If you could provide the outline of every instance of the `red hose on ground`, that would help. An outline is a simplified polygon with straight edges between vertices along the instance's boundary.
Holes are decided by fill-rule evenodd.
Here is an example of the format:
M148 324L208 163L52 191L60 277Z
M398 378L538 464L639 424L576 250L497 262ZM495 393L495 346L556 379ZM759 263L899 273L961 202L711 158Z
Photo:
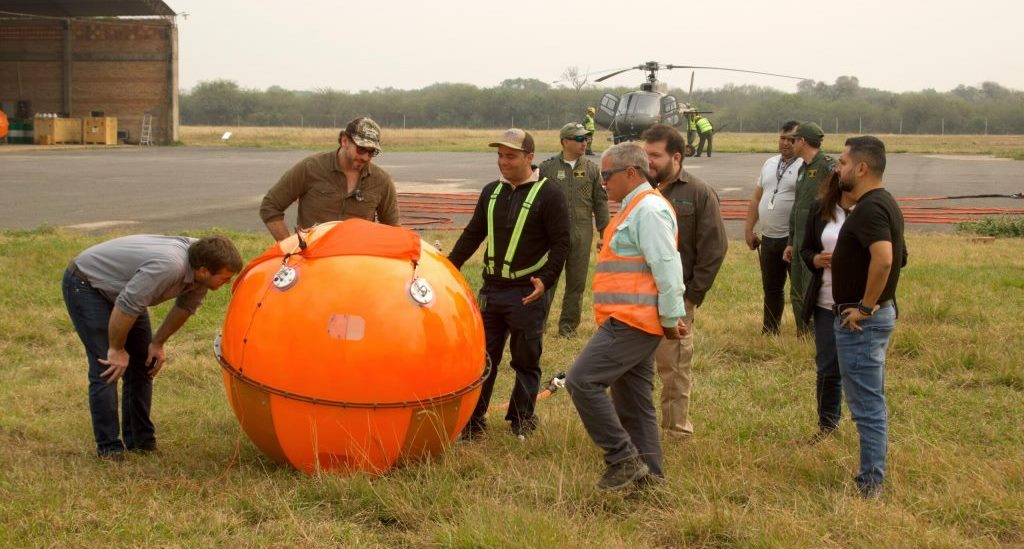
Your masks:
M455 225L455 219L449 215L469 216L474 212L479 194L474 192L460 193L399 193L398 199L402 217L402 224L415 230L462 230L465 226ZM900 202L906 223L916 224L951 224L980 219L986 216L1024 216L1024 208L968 207L940 206L923 206L903 204L915 202L949 200L951 197L903 197L896 200ZM721 204L721 213L724 220L733 221L745 220L749 199L722 199ZM619 204L613 202L609 204L612 215L618 211Z

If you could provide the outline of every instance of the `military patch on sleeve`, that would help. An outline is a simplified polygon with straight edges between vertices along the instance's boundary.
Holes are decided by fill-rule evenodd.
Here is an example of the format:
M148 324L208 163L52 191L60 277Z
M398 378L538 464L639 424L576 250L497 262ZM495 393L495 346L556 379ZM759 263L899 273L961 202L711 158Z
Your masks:
M817 169L813 169L809 169L807 170L807 174L808 178L815 178L816 176Z
M581 178L586 176L586 171L581 169L582 170L578 170L574 171L573 176L576 178Z
M556 178L559 180L563 180L566 178L566 174L565 170L561 169L559 169L556 174Z

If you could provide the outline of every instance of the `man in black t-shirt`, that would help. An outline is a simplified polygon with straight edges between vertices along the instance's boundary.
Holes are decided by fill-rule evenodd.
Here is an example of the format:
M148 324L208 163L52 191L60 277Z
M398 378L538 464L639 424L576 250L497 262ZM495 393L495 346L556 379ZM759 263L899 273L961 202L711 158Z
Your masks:
M842 190L850 193L856 204L840 231L832 257L833 294L836 311L835 338L840 371L848 406L860 436L860 468L856 478L857 489L865 497L875 497L881 494L884 477L887 446L887 413L884 392L885 353L896 321L895 296L900 270L906 260L903 217L899 207L892 195L881 186L886 161L884 143L873 136L849 138L837 166Z

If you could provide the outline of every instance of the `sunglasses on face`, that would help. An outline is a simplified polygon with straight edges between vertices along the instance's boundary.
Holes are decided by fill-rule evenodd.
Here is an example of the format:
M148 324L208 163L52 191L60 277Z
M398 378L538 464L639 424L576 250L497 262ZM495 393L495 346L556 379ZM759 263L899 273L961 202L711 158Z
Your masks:
M613 175L626 170L634 166L626 166L626 167L609 170L600 171L601 179L607 182Z
M371 147L366 147L360 146L355 143L349 135L349 140L355 148L356 152L360 155L367 155L372 158L377 156L380 152L379 150Z
M586 136L574 136L572 137L568 137L563 139L574 141L578 143L581 143L586 141Z

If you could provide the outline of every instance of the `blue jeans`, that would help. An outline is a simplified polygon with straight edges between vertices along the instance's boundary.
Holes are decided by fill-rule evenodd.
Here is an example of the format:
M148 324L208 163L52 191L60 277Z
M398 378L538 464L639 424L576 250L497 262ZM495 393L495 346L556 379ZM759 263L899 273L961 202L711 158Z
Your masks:
M109 367L98 362L99 358L106 359L108 348L108 323L114 305L86 282L65 271L62 282L63 296L71 320L85 348L88 362L89 400L92 423L98 454L103 455L128 449L149 449L155 447L155 428L150 419L152 381L145 363L152 334L148 313L140 315L130 330L124 347L129 354L129 365L122 378L121 421L119 426L117 385L109 383L99 375Z
M887 349L895 324L895 309L891 305L880 309L872 316L860 322L862 332L856 332L847 327L840 327L841 317L837 317L834 322L835 338L840 370L849 410L860 435L860 467L856 479L858 487L865 488L883 484L887 446L887 414L884 390L884 368Z
M834 316L831 310L815 305L813 321L816 351L815 357L816 369L816 396L819 428L827 430L836 429L841 416L842 382L836 347L834 324Z

